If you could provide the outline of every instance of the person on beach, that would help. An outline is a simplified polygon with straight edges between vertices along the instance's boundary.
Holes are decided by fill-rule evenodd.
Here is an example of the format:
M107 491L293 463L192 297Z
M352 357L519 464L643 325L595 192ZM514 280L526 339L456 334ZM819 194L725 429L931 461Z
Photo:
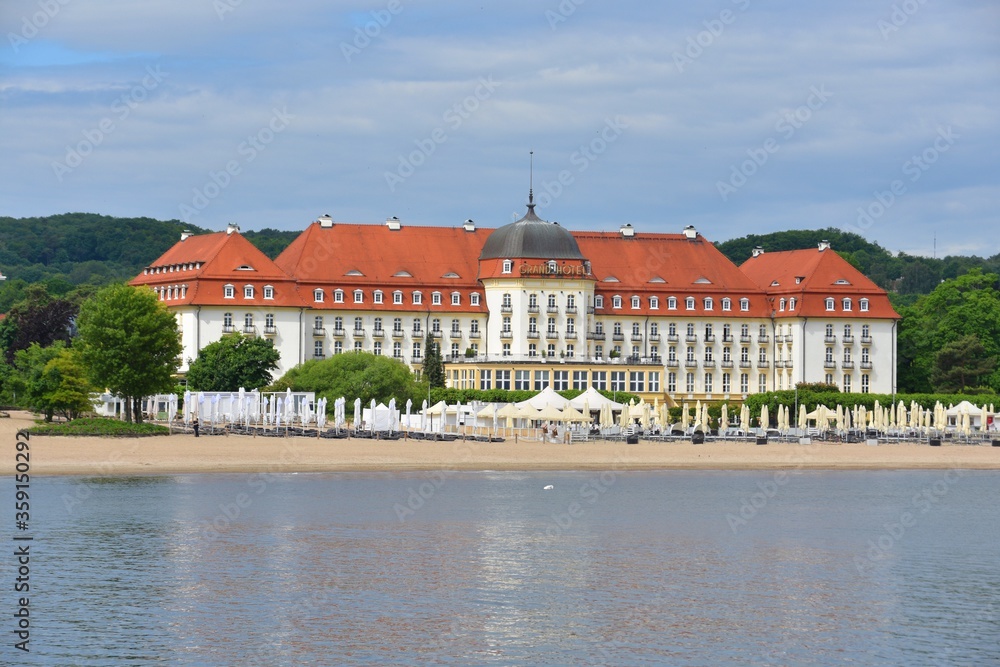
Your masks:
M199 437L199 421L197 417L195 417L192 423L193 427L194 437Z

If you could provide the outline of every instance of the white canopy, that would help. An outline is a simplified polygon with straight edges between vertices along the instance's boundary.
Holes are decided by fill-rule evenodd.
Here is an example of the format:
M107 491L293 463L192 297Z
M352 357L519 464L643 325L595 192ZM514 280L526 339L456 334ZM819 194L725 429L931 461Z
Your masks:
M559 410L561 410L569 404L569 400L556 393L550 385L540 392L531 398L516 404L519 408L529 405L536 410L541 410L547 406L552 406Z
M613 410L620 410L623 405L606 397L591 386L584 392L575 398L569 401L570 405L577 410L581 410L588 405L591 410L599 410L606 404L610 404Z

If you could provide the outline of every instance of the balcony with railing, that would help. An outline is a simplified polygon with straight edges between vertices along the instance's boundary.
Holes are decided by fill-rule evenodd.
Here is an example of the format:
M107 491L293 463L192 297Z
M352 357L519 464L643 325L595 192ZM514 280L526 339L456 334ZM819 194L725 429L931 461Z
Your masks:
M853 345L855 341L855 339L853 335L843 335L842 340L844 345Z
M432 330L431 333L432 338L437 339L439 339L443 337L443 332L440 330Z
M500 333L500 338L506 340L512 339L513 335L512 331L508 330L502 330Z
M871 345L872 343L872 337L870 336L861 336L860 339L860 343L863 345Z
M236 329L234 325L230 324L229 325L223 324L222 329L223 334L234 333Z
M345 330L342 328L334 328L331 334L335 337L341 338L345 336Z
M512 313L513 311L512 306L508 305L502 305L501 308L501 313Z
M412 336L417 337L423 337L423 331L419 328L413 328L412 331Z
M539 313L540 310L538 305L529 305L527 308L527 312L530 313Z
M461 330L452 329L449 333L449 337L452 339L460 339L462 338L462 334Z
M757 367L760 368L767 368L770 366L770 362L766 360L758 360L757 363Z
M743 343L751 343L753 338L749 335L741 335L740 338L740 342Z
M666 338L668 342L678 342L679 338L678 334L667 334Z
M730 343L734 342L734 337L730 334L723 334L722 338L722 342L726 343Z
M632 333L630 336L630 340L633 342L640 342L644 339L641 333Z
M315 352L313 355L313 359L320 360L325 359L326 357L325 353L319 352Z
M706 334L704 338L705 343L714 343L716 340L716 336L713 334Z
M606 341L606 333L603 331L598 332L594 331L589 331L587 334L587 338L591 340L602 341Z
M482 336L479 330L469 331L469 338L472 339L478 339Z
M752 367L752 363L748 360L741 360L739 363L739 367L742 368L750 368Z
M708 368L715 368L716 364L716 363L714 359L705 359L702 363L703 367Z
M836 367L836 362L832 360L825 360L824 363L824 368L831 369L837 368Z
M860 364L860 368L863 370L869 370L873 368L873 363L870 361L861 361Z
M540 337L540 333L536 330L530 330L526 333L526 337L529 339L539 339Z
M835 344L837 339L835 335L828 335L824 337L824 343L827 344Z
M686 359L684 363L685 368L696 368L698 364L697 360L695 359Z
M697 342L697 335L693 334L686 334L685 337L685 341L691 343Z
M548 340L557 340L559 337L559 332L554 330L547 330L544 337Z
M394 328L391 334L393 338L403 338L405 333L401 328L398 329Z
M577 340L577 332L574 330L567 330L564 336L565 340Z
M769 342L769 337L766 333L762 335L758 335L757 339L759 344L768 344Z
M277 334L277 330L276 326L272 325L265 325L263 328L263 332L265 336L273 336Z
M352 333L355 338L363 338L365 335L365 329L355 327L357 328L353 329Z
M853 360L844 360L841 364L842 368L847 369L852 369L856 366L855 365Z
M243 330L244 335L251 336L255 336L257 331L255 325L244 325Z
M732 368L734 364L735 363L731 360L725 360L725 359L721 361L721 367L724 368Z
M313 337L325 337L326 333L325 327L313 327Z
M555 314L559 312L559 310L558 306L551 306L551 305L546 307L546 312L551 314Z
M653 333L648 336L650 342L660 342L661 338L661 335L657 333Z
M671 359L667 359L665 363L665 366L669 368L677 368L679 365L679 360L675 358Z
M614 333L612 336L612 340L620 342L620 341L624 341L624 334L620 333Z

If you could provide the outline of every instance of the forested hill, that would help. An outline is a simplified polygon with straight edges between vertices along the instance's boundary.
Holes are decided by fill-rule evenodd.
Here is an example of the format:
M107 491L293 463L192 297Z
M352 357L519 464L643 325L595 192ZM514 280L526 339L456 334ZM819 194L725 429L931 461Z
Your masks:
M816 230L792 230L762 235L751 235L718 243L717 248L738 265L750 258L754 247L759 246L770 252L817 247L818 242L825 239L830 241L832 248L880 286L890 291L906 295L927 294L943 280L954 278L978 267L989 273L1000 273L1000 253L986 259L973 256L948 256L941 259L913 256L902 253L896 255L859 235L832 228Z
M162 221L149 218L121 218L85 213L69 213L44 217L20 218L0 217L0 273L8 277L8 288L4 292L19 291L24 283L45 283L51 295L65 294L81 285L101 285L109 282L130 279L178 241L183 229L199 234L211 231L175 220ZM272 258L276 257L299 233L266 229L257 232L248 231L244 235ZM6 312L10 300L0 293L0 312Z

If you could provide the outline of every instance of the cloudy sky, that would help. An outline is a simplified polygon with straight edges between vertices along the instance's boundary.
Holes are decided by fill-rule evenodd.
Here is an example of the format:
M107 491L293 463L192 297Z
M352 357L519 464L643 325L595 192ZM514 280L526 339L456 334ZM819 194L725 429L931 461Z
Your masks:
M396 215L406 224L457 225L469 217L482 226L500 226L523 214L528 186L529 151L534 151L534 192L541 216L573 229L612 230L627 222L644 231L675 232L692 223L711 241L787 229L835 227L861 233L891 250L930 255L950 253L990 255L1000 252L1000 123L1000 8L994 0L843 0L832 4L749 0L612 2L605 0L358 1L168 0L4 0L0 12L4 36L0 49L0 214L20 217L75 211L184 220L215 230L234 220L245 229L300 229L325 212L342 221L375 223Z

